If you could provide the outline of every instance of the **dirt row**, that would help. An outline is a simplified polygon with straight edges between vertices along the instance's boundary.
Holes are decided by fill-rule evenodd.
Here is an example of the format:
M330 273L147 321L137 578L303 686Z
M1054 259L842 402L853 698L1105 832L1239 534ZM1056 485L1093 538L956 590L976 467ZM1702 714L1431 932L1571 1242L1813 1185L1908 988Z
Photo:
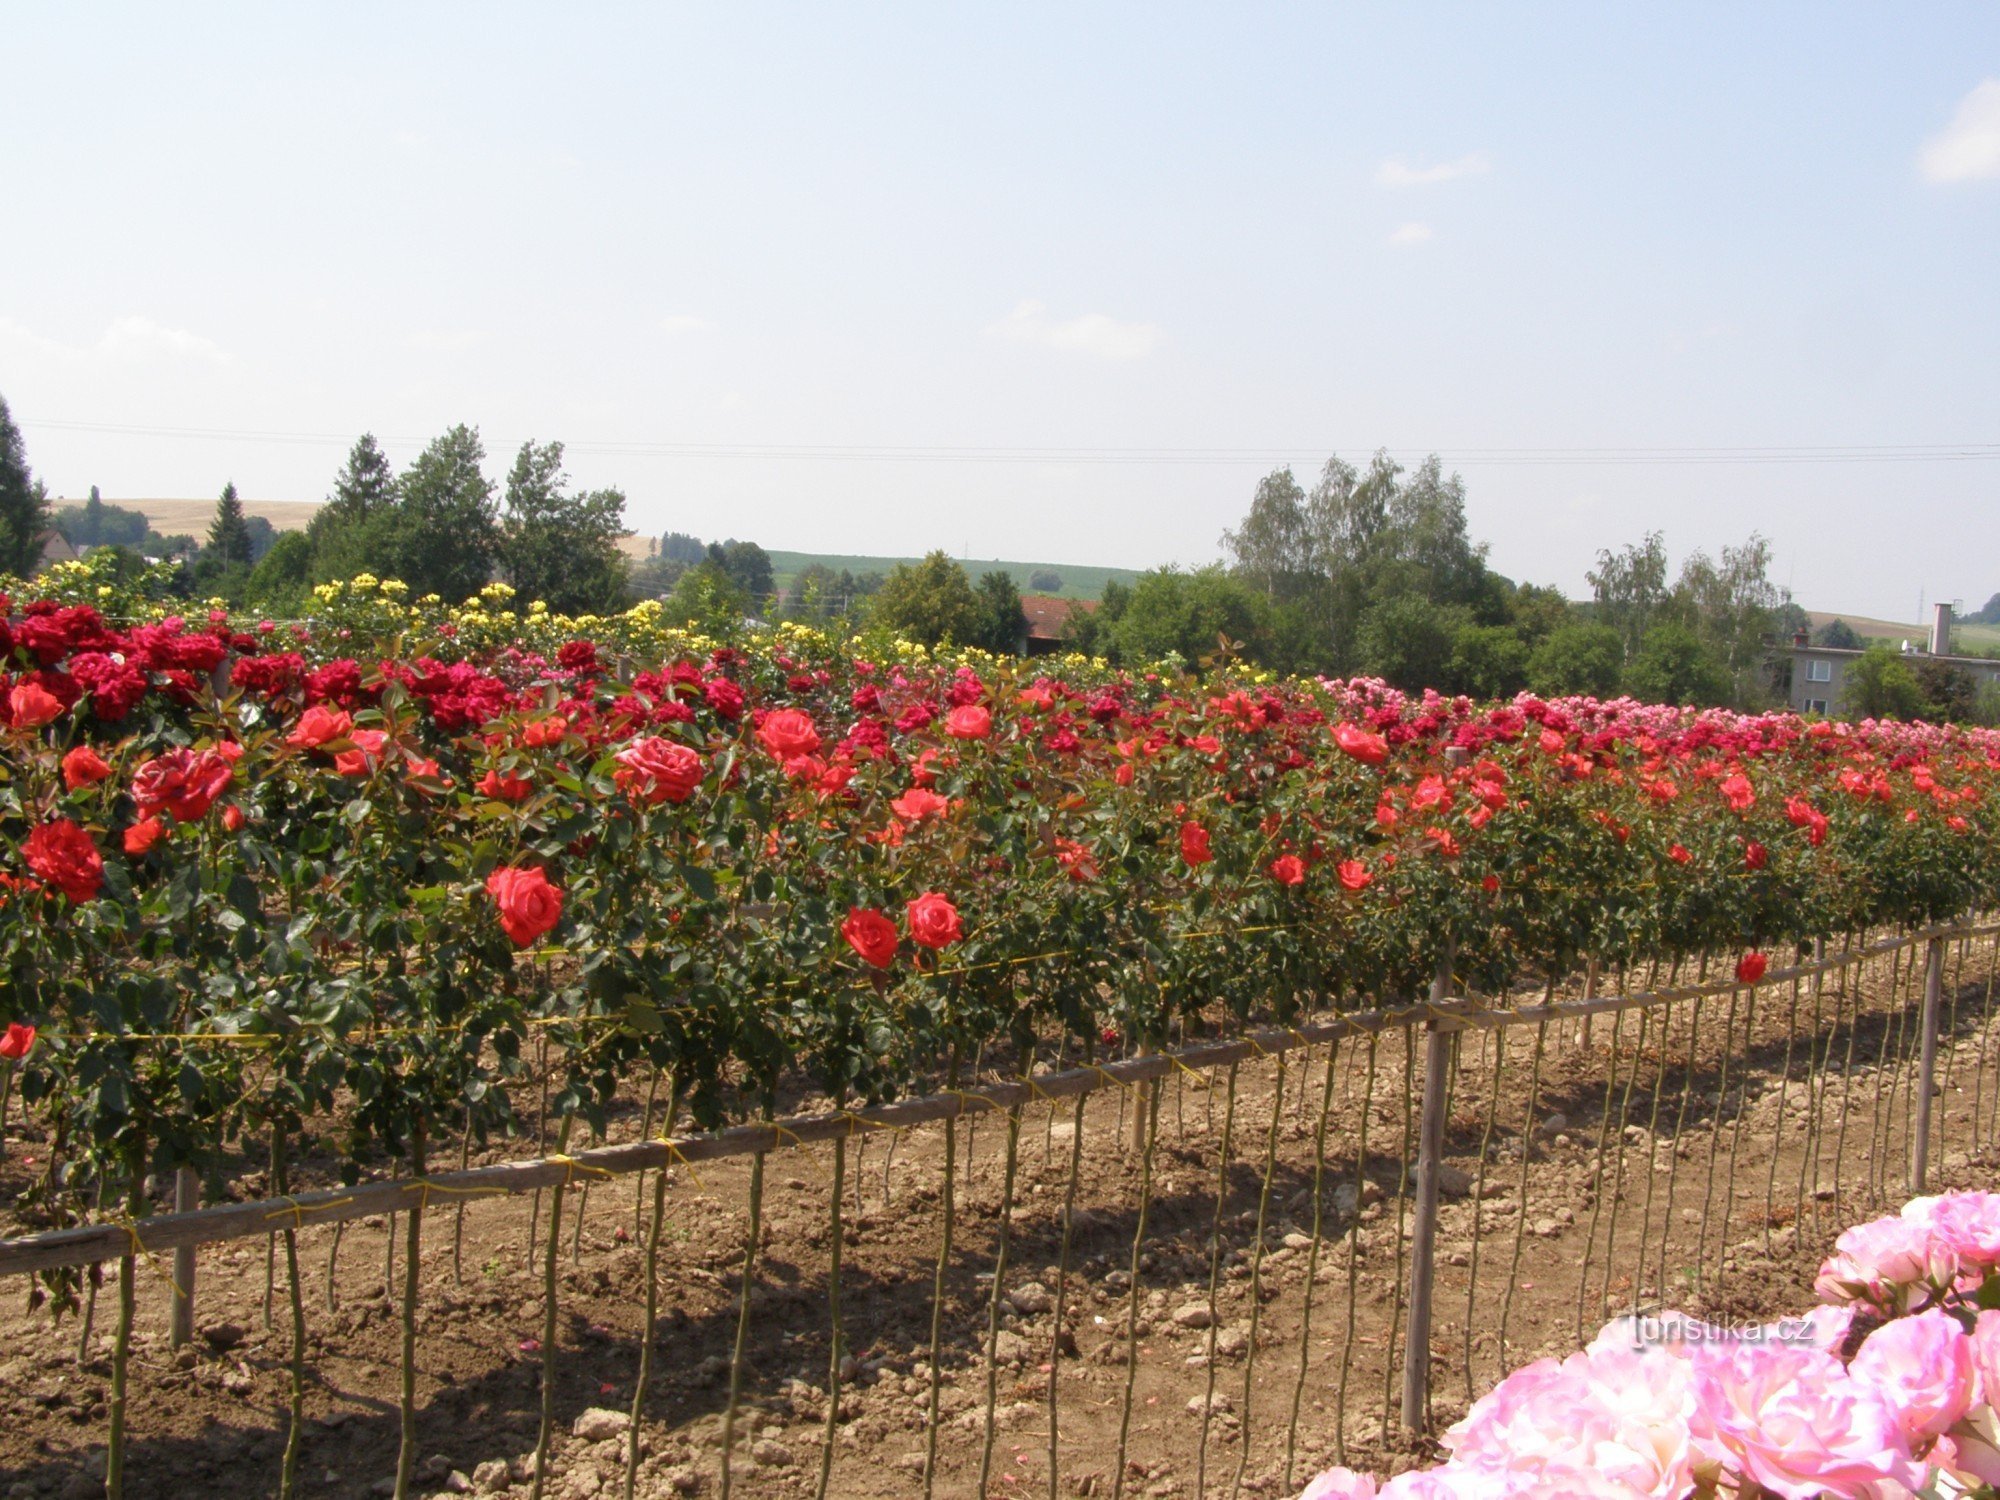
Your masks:
M1059 1495L1114 1494L1142 1495L1290 1494L1337 1455L1386 1470L1422 1456L1394 1422L1408 1238L1411 1115L1420 1073L1395 1035L1337 1054L1323 1168L1315 1165L1327 1055L1274 1062L1215 1077L1180 1074L1162 1088L1152 1159L1133 1147L1132 1098L1110 1089L1089 1099L1073 1188L1071 1105L1031 1108L1021 1119L1007 1271L996 1325L991 1290L1002 1215L1005 1122L993 1116L956 1128L954 1253L943 1269L935 1494L1021 1494L1048 1494L1053 1427ZM1457 1057L1440 1216L1432 1411L1440 1428L1496 1378L1505 1364L1570 1349L1613 1312L1668 1306L1716 1319L1768 1318L1807 1307L1817 1263L1840 1226L1901 1201L1913 1114L1913 972L1880 959L1845 983L1771 988L1639 1016L1463 1036ZM542 1283L528 1246L548 1230L547 1196L435 1210L426 1218L417 1347L421 1493L525 1496L541 1403ZM945 1131L932 1128L850 1146L842 1217L844 1370L827 1494L905 1499L925 1493L933 1305L944 1211ZM290 1309L261 1240L202 1254L195 1345L170 1348L166 1266L138 1271L128 1496L274 1495L287 1422ZM831 1146L769 1157L731 1470L732 1494L815 1494L827 1413ZM750 1166L738 1160L671 1174L662 1233L660 1317L636 1495L717 1494L748 1223ZM301 1494L358 1497L389 1493L397 1446L401 1332L388 1221L301 1234L309 1377ZM561 1230L552 1497L621 1495L644 1295L642 1191L628 1178L570 1196ZM114 1273L81 1359L77 1323L11 1312L0 1356L0 1498L101 1494ZM1954 953L1933 1152L1936 1184L1990 1183L2000 1091L2000 1031L1990 1010L1992 948ZM8 1190L32 1171L37 1141L8 1141ZM1143 1197L1135 1358L1130 1340L1134 1230ZM1062 1273L1063 1207L1073 1194L1069 1274Z

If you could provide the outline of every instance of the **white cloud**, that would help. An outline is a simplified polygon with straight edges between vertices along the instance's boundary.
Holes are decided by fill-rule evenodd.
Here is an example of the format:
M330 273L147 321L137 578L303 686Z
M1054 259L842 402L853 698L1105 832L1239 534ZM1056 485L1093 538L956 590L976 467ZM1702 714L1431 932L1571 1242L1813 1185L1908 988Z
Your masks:
M1420 222L1409 222L1400 226L1389 235L1386 242L1393 246L1406 246L1422 244L1431 240L1435 235L1430 225Z
M1393 188L1433 185L1468 176L1484 174L1491 169L1491 156L1483 151L1476 151L1455 160L1416 167L1400 156L1392 157L1384 161L1377 170L1376 179L1380 185Z
M1986 79L1961 100L1947 128L1924 143L1919 155L1919 170L1927 180L1938 183L2000 178L2000 79Z
M144 316L128 316L114 320L94 342L76 347L45 336L9 319L0 318L0 347L11 345L72 368L138 364L165 361L228 364L231 357L211 340L186 330L170 327Z
M1150 323L1122 323L1102 313L1088 313L1067 321L1052 321L1043 303L1025 299L1005 318L987 326L985 335L1113 360L1127 360L1145 357L1159 347L1166 337L1162 328Z
M659 325L662 332L670 336L703 330L712 326L708 319L688 314L674 314L663 318Z

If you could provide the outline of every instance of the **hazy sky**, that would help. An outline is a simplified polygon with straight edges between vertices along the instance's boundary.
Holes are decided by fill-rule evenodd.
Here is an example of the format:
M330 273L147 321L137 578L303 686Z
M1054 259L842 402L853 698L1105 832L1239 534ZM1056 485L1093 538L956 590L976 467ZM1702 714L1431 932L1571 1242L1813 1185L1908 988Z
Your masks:
M574 477L627 490L632 524L821 551L950 552L1136 566L1207 561L1270 467L1439 450L1468 481L1471 522L1502 572L1579 591L1595 551L1661 528L1673 555L1767 533L1783 581L1809 606L1911 618L1920 594L1983 603L2000 573L2000 7L1841 5L954 6L35 6L7 3L0 119L0 385L53 492L125 495L320 499L354 434L372 428L399 463L453 421L481 427L497 477L522 438L567 440Z

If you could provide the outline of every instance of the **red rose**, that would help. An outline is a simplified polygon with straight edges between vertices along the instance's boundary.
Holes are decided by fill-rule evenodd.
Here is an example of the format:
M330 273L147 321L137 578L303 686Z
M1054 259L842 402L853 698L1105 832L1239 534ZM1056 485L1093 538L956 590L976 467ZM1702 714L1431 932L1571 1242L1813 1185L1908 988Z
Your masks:
M951 809L949 800L922 787L914 787L889 804L897 816L907 822L914 823L933 816L943 817Z
M36 1039L37 1030L34 1026L17 1022L9 1023L0 1039L0 1057L18 1062L30 1052Z
M531 782L496 769L490 769L476 785L476 789L491 799L505 801L520 801L527 797L532 789Z
M20 729L34 729L47 725L64 712L63 702L38 684L24 681L13 688L8 696L8 718L13 727Z
M37 826L24 841L22 852L28 869L46 884L60 890L74 903L84 903L96 897L104 883L102 859L90 835L73 820L61 819Z
M875 968L886 969L893 963L900 937L893 922L879 910L851 908L841 927L842 935L854 952Z
M82 745L73 749L62 758L61 767L66 789L72 793L103 781L112 774L112 768L90 746Z
M224 807L221 816L221 821L224 829L232 833L239 831L245 824L245 815L239 806L232 804Z
M568 722L559 716L551 716L528 723L521 736L523 744L530 748L544 748L559 744L568 733L569 727Z
M700 785L706 770L701 756L691 748L676 741L659 737L642 737L613 756L619 767L613 778L618 787L634 800L651 806L663 802L684 803Z
M1746 844L1744 852L1744 861L1747 868L1752 871L1758 871L1764 869L1768 863L1768 851L1760 842L1751 841Z
M154 847L167 833L166 825L155 817L147 816L128 826L123 835L123 847L126 854L134 857L144 854Z
M703 687L704 700L720 719L732 722L740 718L744 704L744 696L741 688L732 680L725 678L715 678L707 681Z
M354 748L335 754L334 765L337 773L345 777L361 777L370 774L380 757L389 735L384 731L356 729L349 736Z
M1388 748L1385 738L1350 723L1336 725L1334 736L1338 749L1365 765L1379 765L1387 758Z
M214 750L195 751L181 747L141 764L134 776L131 791L142 815L149 817L164 809L179 823L192 823L202 818L233 779L233 769L228 759Z
M780 761L788 761L812 755L821 747L821 739L809 715L799 710L781 709L768 714L757 732L758 740Z
M1749 951L1740 959L1735 972L1738 983L1748 985L1754 985L1766 974L1768 966L1767 956L1757 951Z
M1196 821L1184 822L1180 829L1180 846L1181 858L1189 867L1198 867L1212 860L1209 831Z
M967 704L952 709L946 718L946 733L953 738L964 739L985 739L990 735L992 727L992 716L988 709L978 704Z
M1720 784L1719 789L1730 807L1739 814L1745 812L1755 803L1755 794L1752 784L1746 776L1739 772L1724 779Z
M1434 844L1441 855L1447 858L1456 858L1461 852L1460 843L1450 831L1441 827L1433 826L1425 829L1424 836Z
M1289 886L1302 885L1306 877L1306 867L1302 859L1295 855L1284 855L1273 861L1269 867L1269 873L1282 884Z
M499 867L490 873L485 888L497 904L501 925L516 947L524 947L556 926L563 912L561 891L551 884L542 870L538 868Z
M1349 891L1360 891L1372 883L1373 876L1364 863L1353 858L1339 863L1336 869L1336 874L1340 884Z
M1667 858L1678 864L1686 864L1690 862L1692 857L1689 851L1683 845L1674 843L1667 852Z
M329 743L347 738L352 730L352 719L348 714L326 705L315 705L304 712L286 739L287 744L296 748L317 749Z
M959 913L947 897L940 893L927 892L907 904L906 914L912 940L922 946L939 951L962 938L962 932Z

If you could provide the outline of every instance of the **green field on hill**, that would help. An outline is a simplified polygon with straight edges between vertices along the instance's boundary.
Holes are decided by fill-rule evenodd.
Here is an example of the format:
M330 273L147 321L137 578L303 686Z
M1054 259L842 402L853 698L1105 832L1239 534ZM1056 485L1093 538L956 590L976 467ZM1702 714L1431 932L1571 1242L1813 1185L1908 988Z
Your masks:
M1099 599L1107 581L1116 580L1130 585L1139 575L1137 570L1056 563L960 558L960 563L975 582L983 572L1007 571L1022 592L1050 592L1066 598ZM921 558L822 554L767 549L778 589L789 590L797 573L817 562L837 572L845 570L857 575L867 572L887 573L899 563L917 563ZM1064 586L1059 590L1036 590L1030 587L1030 575L1047 569L1060 575Z

